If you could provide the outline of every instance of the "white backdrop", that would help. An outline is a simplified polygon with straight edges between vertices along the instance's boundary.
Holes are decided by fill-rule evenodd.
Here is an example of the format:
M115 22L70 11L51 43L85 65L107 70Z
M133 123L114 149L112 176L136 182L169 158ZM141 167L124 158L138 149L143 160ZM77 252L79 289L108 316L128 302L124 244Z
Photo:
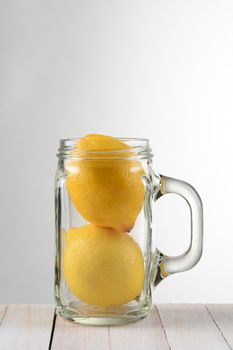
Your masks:
M100 0L72 1L50 0L1 0L0 17L1 52L0 57L1 76L0 83L1 132L0 141L1 158L0 189L0 303L19 302L28 303L53 302L54 211L53 184L56 165L56 151L59 138L83 136L87 133L101 133L117 136L147 137L151 139L155 156L154 165L161 173L188 181L195 186L203 199L205 219L204 253L201 261L193 270L170 277L160 284L154 294L156 302L233 302L233 296L233 130L232 126L233 110L233 2L229 0L169 0L165 1L143 0ZM158 202L158 219L155 225L160 249L168 254L177 254L185 249L189 241L189 225L188 208L183 200L174 196L167 196Z

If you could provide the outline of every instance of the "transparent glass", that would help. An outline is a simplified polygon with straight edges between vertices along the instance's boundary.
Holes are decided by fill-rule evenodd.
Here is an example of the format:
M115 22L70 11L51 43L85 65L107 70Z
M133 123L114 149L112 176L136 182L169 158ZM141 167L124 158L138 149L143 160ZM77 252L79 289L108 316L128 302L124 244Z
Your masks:
M148 139L118 138L130 147L126 150L81 152L76 150L75 146L79 140L75 139L61 140L58 155L58 165L55 183L55 214L56 236L55 277L55 296L57 312L65 318L78 323L94 325L108 325L129 323L146 317L150 311L152 304L152 289L157 286L160 281L171 274L187 270L193 267L199 260L202 254L203 234L203 213L201 200L194 188L185 182L160 175L152 169L152 155ZM138 295L135 295L132 299L118 305L101 306L86 302L71 291L68 285L64 271L64 258L67 247L68 232L72 228L80 228L93 222L94 213L89 221L87 204L87 213L82 209L82 214L77 208L75 194L69 191L69 182L72 175L75 180L72 184L72 189L82 196L82 203L90 203L90 210L99 205L99 215L96 225L108 227L112 225L105 221L105 213L96 199L95 187L93 191L93 179L99 179L101 188L98 193L104 196L110 189L114 191L114 198L110 198L106 212L113 206L114 211L113 218L120 213L122 220L117 217L116 225L122 223L117 229L125 231L131 241L136 242L143 256L144 272L143 285ZM168 193L176 193L184 198L189 205L191 217L191 235L190 246L185 253L177 257L170 257L161 253L156 246L156 238L153 231L153 214L156 202L159 198ZM133 208L138 198L135 194L138 186L133 180L127 191L114 180L118 173L121 178L123 170L127 173L140 175L140 180L144 188L142 204L137 209ZM102 278L98 265L100 261L95 261L95 254L90 254L92 272L96 270L95 281ZM104 295L110 292L99 283L98 292ZM78 275L72 277L77 285L81 284ZM82 174L84 165L86 172L83 177L75 177L75 174ZM136 213L135 220L130 219L132 212ZM95 296L96 291L94 287L89 294ZM82 248L75 253L82 255ZM90 242L90 253L93 248ZM119 295L122 290L119 285ZM87 288L83 285L79 288Z

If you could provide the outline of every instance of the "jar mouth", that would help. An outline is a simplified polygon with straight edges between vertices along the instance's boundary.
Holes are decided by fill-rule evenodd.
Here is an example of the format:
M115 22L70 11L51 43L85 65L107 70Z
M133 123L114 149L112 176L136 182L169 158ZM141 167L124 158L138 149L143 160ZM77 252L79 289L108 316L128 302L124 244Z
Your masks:
M57 157L62 159L66 159L91 160L91 159L98 160L104 160L108 159L115 160L131 160L152 158L153 156L152 152L150 145L149 139L143 138L136 138L116 137L116 139L124 143L129 146L129 149L119 149L99 151L100 150L88 151L78 150L76 146L81 138L69 138L60 140L59 145Z

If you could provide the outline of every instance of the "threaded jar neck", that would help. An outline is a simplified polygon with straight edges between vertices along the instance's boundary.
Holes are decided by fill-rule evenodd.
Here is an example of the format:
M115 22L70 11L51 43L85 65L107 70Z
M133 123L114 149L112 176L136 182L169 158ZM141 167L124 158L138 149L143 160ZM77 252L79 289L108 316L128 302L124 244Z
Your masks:
M119 149L110 150L106 149L100 151L98 150L87 150L89 151L80 150L77 145L78 145L80 138L72 138L68 139L61 139L59 145L57 157L63 159L83 159L89 160L93 159L98 160L104 160L108 159L115 160L135 160L150 159L153 157L148 139L140 138L116 138L120 141L126 144L130 148L124 149Z

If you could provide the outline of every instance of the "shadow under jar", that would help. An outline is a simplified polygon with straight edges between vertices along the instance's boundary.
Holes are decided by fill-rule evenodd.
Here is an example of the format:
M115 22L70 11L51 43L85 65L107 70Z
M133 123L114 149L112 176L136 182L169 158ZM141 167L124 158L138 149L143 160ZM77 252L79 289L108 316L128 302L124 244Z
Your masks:
M171 274L187 270L193 267L199 260L202 254L203 236L203 212L201 199L193 187L185 182L160 175L153 170L152 163L152 156L149 140L132 138L119 138L128 148L108 151L81 151L77 149L78 139L71 139L61 140L58 155L58 165L55 183L55 211L56 233L55 278L55 296L57 312L65 318L78 323L93 325L111 325L128 323L146 317L150 311L152 304L152 289L157 286L160 281ZM176 257L170 257L163 254L156 248L153 229L153 213L156 201L166 193L175 193L183 197L189 205L191 216L191 237L189 249L181 255ZM124 274L129 274L124 281ZM103 240L100 238L103 231Z

